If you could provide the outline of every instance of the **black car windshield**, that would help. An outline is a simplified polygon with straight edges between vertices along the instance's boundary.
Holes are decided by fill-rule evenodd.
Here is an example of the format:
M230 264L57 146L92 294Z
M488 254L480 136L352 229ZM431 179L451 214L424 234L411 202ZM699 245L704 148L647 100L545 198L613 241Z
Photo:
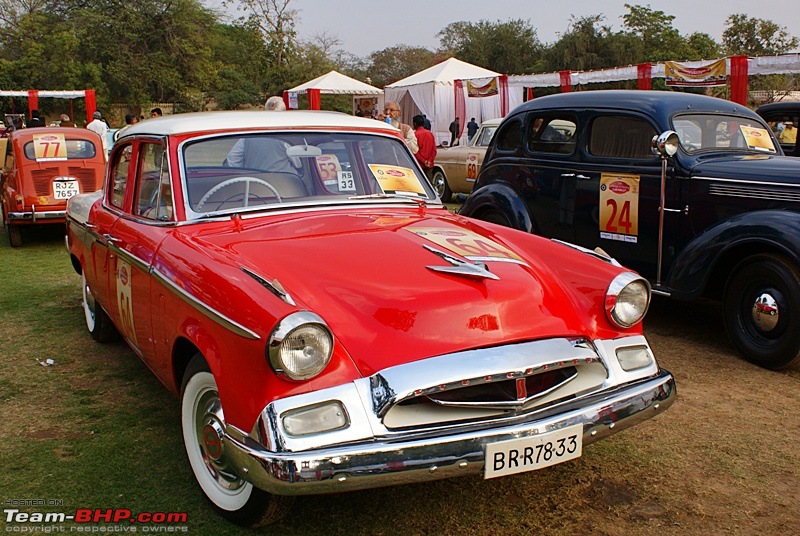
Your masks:
M391 198L435 202L437 198L403 141L392 137L359 133L313 132L266 132L212 137L186 142L182 149L183 178L190 218L206 217L213 214L234 212L271 205L361 202L369 195L375 200Z
M757 120L745 117L720 114L683 114L673 118L673 128L678 133L683 150L690 154L706 151L751 151L765 153L776 153L777 151L768 129Z

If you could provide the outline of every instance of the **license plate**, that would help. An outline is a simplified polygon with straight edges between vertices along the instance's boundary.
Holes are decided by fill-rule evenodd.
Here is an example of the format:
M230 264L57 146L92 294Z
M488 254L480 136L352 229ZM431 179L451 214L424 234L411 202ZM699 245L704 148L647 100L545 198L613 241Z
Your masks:
M515 474L540 469L580 457L582 453L582 442L583 426L580 424L538 435L505 441L487 444L485 448L485 459L484 478L487 479Z
M78 181L72 180L70 181L54 181L53 183L55 199L68 199L79 193Z

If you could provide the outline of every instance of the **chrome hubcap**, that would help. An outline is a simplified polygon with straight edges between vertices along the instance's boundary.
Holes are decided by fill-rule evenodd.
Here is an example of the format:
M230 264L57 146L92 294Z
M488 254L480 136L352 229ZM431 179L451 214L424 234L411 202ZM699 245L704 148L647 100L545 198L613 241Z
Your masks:
M197 441L200 448L203 460L210 474L220 487L230 490L235 490L241 487L246 483L230 466L224 455L224 418L218 395L215 391L207 390L198 399L195 426Z
M758 328L764 332L769 332L776 328L779 321L780 313L777 300L770 294L766 292L759 295L754 302L752 309L752 317L755 324Z

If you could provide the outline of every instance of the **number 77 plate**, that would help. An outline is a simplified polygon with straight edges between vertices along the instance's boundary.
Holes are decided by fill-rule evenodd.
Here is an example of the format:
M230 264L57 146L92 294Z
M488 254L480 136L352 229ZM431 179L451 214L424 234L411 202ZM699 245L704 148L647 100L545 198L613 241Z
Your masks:
M485 459L484 478L487 479L515 474L539 469L580 457L582 452L583 425L579 424L573 426L542 434L494 443L490 443L485 446Z

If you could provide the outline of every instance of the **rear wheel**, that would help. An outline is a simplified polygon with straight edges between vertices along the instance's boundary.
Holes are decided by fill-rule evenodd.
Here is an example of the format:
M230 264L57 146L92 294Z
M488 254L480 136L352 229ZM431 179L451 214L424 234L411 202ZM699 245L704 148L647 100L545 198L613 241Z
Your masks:
M87 328L92 338L98 342L105 343L113 340L117 337L117 332L110 318L104 310L101 305L97 303L87 283L85 276L85 269L82 269L82 288L83 306Z
M452 193L442 170L436 169L433 173L432 180L435 191L440 198L442 202L449 202L452 198Z
M237 524L255 528L275 522L286 515L294 501L293 497L273 495L257 488L242 478L226 455L222 435L225 429L225 421L215 380L202 356L198 353L190 363L185 373L181 391L181 419L184 442L191 469L205 496L222 516Z
M760 366L774 370L782 369L800 361L800 271L780 257L769 255L759 255L745 261L733 273L726 286L724 298L724 321L729 338L740 353L749 361Z
M22 242L21 231L20 226L16 225L10 225L6 224L9 236L10 244L13 247L18 247L22 246Z

